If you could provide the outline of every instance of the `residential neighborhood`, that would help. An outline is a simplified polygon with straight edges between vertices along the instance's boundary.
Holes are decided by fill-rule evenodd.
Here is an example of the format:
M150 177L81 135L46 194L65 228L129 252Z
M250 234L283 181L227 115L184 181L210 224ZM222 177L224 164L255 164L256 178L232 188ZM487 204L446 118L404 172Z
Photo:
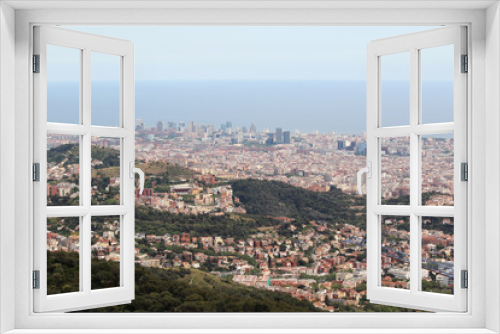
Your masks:
M276 181L315 193L326 194L337 188L351 198L356 198L355 172L366 165L366 139L364 135L325 134L282 131L257 131L255 125L248 130L224 126L219 130L192 122L188 127L172 124L146 129L140 121L137 126L136 159L146 170L146 186L142 194L135 193L136 206L151 208L163 214L190 217L218 217L238 221L247 219L258 222L265 218L267 224L259 227L245 237L204 234L187 230L177 233L158 233L136 230L135 262L145 268L178 268L202 270L245 286L288 294L296 299L310 301L318 309L334 312L348 306L363 309L366 305L366 231L365 226L332 217L328 219L307 220L284 216L256 216L249 213L247 207L235 193L231 182L242 180ZM424 217L422 221L422 286L425 291L453 293L453 218ZM47 205L79 205L79 165L75 157L79 143L78 138L51 134L47 151L51 158L48 163ZM422 190L426 205L435 206L453 205L453 138L424 138L422 142ZM382 216L381 221L381 285L389 288L410 289L410 244L409 217ZM110 139L97 137L92 141L96 149L92 162L92 188L93 204L119 204L119 144ZM381 143L382 167L382 200L402 201L409 196L409 138L384 139ZM92 223L92 258L118 262L120 258L120 221L118 217L100 217ZM48 251L79 252L79 225L69 218L49 218L47 240ZM69 151L63 158L50 152L65 145ZM364 214L364 205L353 206L349 209L357 216Z

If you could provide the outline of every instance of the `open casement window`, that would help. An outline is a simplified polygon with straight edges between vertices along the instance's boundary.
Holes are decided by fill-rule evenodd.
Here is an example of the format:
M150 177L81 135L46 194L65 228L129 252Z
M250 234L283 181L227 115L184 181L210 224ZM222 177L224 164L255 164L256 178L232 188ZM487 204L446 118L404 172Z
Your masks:
M436 311L466 311L466 290L461 285L462 271L466 269L467 182L463 181L461 175L467 161L467 102L466 36L466 27L448 27L373 41L368 45L367 120L367 159L369 172L367 178L367 298L373 303Z
M134 50L132 42L58 28L41 26L34 28L34 60L33 67L34 89L34 252L34 312L41 312L78 310L127 303L134 299L134 135ZM111 104L101 97L103 85L109 85L114 95L106 99L115 101Z

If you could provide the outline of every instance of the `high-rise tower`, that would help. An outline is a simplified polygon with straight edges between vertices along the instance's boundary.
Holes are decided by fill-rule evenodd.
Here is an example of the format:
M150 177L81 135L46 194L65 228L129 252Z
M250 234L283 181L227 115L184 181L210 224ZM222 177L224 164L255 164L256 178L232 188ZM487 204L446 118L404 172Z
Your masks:
M282 128L276 128L275 137L275 143L278 144L282 144L283 142L283 132Z
M157 132L164 132L164 122L162 121L158 121L157 124Z

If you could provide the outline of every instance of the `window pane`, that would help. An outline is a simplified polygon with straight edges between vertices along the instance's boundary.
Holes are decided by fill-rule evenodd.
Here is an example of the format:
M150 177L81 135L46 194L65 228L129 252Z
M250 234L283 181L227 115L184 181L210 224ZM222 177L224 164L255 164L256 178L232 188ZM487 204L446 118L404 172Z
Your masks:
M431 123L454 122L454 44L426 49L420 50L421 64L421 101L422 123Z
M96 52L92 52L91 57L91 112L92 125L120 127L120 95L121 60L119 56L100 53Z
M120 287L120 216L93 216L91 223L91 247L92 257L91 280L91 289L97 289Z
M79 124L80 120L80 71L81 73L80 60L81 50L53 45L47 45L47 122L64 123Z
M120 163L121 141L119 138L97 137L92 137L92 146L91 150L92 160L92 205L120 205Z
M380 138L381 148L381 188L382 204L393 205L409 205L410 201L410 141L409 137L398 137L394 138Z
M381 275L381 286L404 289L410 289L410 220L408 216L381 216Z
M443 135L426 135L421 137L422 157L422 204L430 206L454 206L454 141L453 134L445 134Z
M451 217L422 217L422 291L441 293L448 294L453 294L454 262L454 219Z
M69 217L64 218L47 218L47 294L49 295L80 291L80 266L79 239L80 217Z
M409 97L410 85L410 52L405 52L396 54L383 56L381 58L381 120L383 127L410 125L410 101Z
M80 136L76 135L66 135L50 133L47 136L47 206L75 206L79 205L79 182Z

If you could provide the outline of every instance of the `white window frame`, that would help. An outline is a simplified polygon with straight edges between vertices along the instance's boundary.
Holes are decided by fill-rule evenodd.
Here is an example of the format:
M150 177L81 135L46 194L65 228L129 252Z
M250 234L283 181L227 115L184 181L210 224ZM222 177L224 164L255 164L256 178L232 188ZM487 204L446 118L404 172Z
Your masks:
M49 26L34 26L34 53L40 57L39 72L33 76L34 90L34 162L39 163L39 181L33 184L34 202L34 269L39 271L39 289L34 289L34 312L70 311L130 303L135 294L135 265L134 250L135 246L134 231L135 207L133 171L135 160L134 54L134 46L130 41ZM60 47L72 48L80 52L80 115L78 124L67 124L47 122L47 45L56 45ZM51 217L79 217L80 239L79 291L75 292L47 295L47 250L46 220ZM80 206L47 206L47 135L52 133L79 136L80 181L79 196ZM91 283L91 219L97 216L117 216L120 220L120 285L112 288L92 290ZM91 71L92 55L96 52L115 56L119 63L120 74L119 115L118 126L112 127L93 125L91 107ZM120 205L91 205L91 146L93 136L118 138L120 142Z
M467 73L462 73L461 64L461 56L467 54L466 26L450 26L375 40L368 45L367 60L367 163L371 170L371 178L367 178L367 298L375 303L434 311L453 311L462 312L467 309L466 300L468 290L461 288L461 270L467 270L467 244L466 234L467 222L467 182L461 180L461 163L467 163ZM454 291L452 295L425 292L421 290L422 257L421 220L423 216L438 217L454 217ZM421 51L445 45L453 45L453 57L448 60L453 62L453 97L454 113L453 122L428 124L422 123L422 84ZM454 134L454 206L427 206L421 202L421 136L428 134L450 134ZM389 288L381 286L381 229L383 216L408 216L410 224L410 289ZM410 125L383 127L383 113L381 101L381 79L384 69L382 65L382 57L407 51L409 55L409 113ZM410 170L410 205L382 205L381 182L381 138L395 138L408 136L410 148L409 164Z
M0 261L2 272L0 291L2 299L0 310L3 331L15 329L15 333L37 333L39 329L49 329L53 332L70 333L72 328L93 329L94 334L112 331L132 333L147 329L166 329L161 332L180 332L182 328L197 332L244 332L252 328L256 332L340 332L345 329L352 333L414 333L416 327L421 332L446 333L491 333L500 331L499 279L500 260L492 258L487 268L484 259L487 250L498 255L500 234L497 222L500 218L499 128L500 52L500 13L497 2L435 2L401 1L397 4L385 2L356 3L338 2L316 4L312 2L259 4L255 3L238 4L204 3L203 8L193 4L166 3L160 4L123 2L123 6L143 7L142 11L131 9L102 10L102 6L118 6L110 2L55 3L11 1L0 5L0 65L2 70L0 116L8 123L0 123L0 152L1 212L2 216ZM34 24L95 25L119 24L127 25L402 25L466 24L469 28L469 51L471 74L468 79L469 129L470 174L469 199L469 267L468 311L464 313L406 314L179 314L33 314L31 279L32 262L30 256L32 211L25 209L33 206L29 196L32 192L31 174L32 138L32 77L30 73L32 37L32 28ZM15 128L15 151L4 136L12 132L5 128L10 125ZM9 203L15 205L15 226L5 219L14 216L4 210ZM15 203L5 198L11 192L4 185L16 186ZM16 171L15 181L10 181L6 171L12 171L14 166ZM8 4L29 9L14 12ZM15 101L4 96L15 93ZM15 62L15 74L8 70ZM15 103L15 121L9 113L13 112ZM15 159L15 164L6 163ZM8 239L14 234L15 240Z

